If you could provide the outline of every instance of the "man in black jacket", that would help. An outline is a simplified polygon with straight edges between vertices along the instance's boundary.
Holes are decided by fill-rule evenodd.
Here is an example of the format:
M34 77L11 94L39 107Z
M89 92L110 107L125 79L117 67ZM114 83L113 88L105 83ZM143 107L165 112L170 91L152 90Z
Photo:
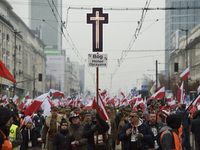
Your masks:
M99 137L103 137L102 141L99 140L98 143L100 142L104 142L104 149L106 148L105 143L106 143L106 139L105 135L106 131L110 130L109 129L109 127L108 123L107 123L101 118L99 114L96 114L96 117L92 117L91 121L85 125L83 133L83 137L88 139L88 141L87 150L95 150L95 145L94 138L96 137L95 133L98 129L98 135ZM98 119L98 126L96 123L97 120L95 119Z
M196 117L195 121L194 119L191 126L191 132L194 133L195 137L195 146L196 150L199 150L200 148L200 132L199 128L200 124L200 112L199 110L196 114L197 119Z
M118 139L121 141L124 141L123 150L137 149L138 150L148 150L148 144L147 142L151 140L154 137L152 132L149 126L145 123L143 121L140 117L140 114L136 111L132 111L129 117L130 117L130 123L125 124L122 128L118 135Z
M42 130L45 120L44 116L42 116L42 112L43 111L39 110L37 111L37 115L34 116L32 120L35 124L35 127L38 128L39 132L40 130L40 134L42 137Z

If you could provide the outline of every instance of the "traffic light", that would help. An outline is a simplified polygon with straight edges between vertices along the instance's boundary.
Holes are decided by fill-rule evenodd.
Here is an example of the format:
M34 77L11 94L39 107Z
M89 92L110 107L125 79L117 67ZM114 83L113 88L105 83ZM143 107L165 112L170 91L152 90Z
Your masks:
M178 72L178 63L174 63L174 72Z
M38 74L38 81L42 81L42 74Z

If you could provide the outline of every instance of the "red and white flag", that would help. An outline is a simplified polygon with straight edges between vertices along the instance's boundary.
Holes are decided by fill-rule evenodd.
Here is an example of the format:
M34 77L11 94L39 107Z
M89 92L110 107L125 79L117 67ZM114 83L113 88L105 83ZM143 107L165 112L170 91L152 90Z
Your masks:
M54 97L58 97L59 96L64 97L64 93L63 93L60 91L52 89L50 89L51 94L52 93Z
M200 104L200 94L193 103L193 107L196 107L199 102Z
M179 86L178 83L176 83L176 86L179 90Z
M17 107L19 103L19 97L15 95L13 98L13 102Z
M125 97L125 95L122 91L121 94L123 97L124 99Z
M179 105L183 104L184 98L183 87L184 81L183 81L178 93L178 103Z
M150 90L151 94L155 94L155 91L158 91L161 89L161 85L159 81L159 79L157 79L157 90L156 89L156 81Z
M135 104L133 108L134 109L136 109L138 105L143 104L141 103L145 104L144 103L143 99L137 99Z
M153 95L152 94L153 100L154 101L158 99L164 98L165 96L165 86L163 87Z
M189 67L179 76L183 79L185 79L189 76L187 75L190 75L190 68Z
M6 104L8 103L7 96L5 94L2 99L3 103Z
M25 116L29 116L28 115L30 116L38 110L38 109L47 97L48 95L49 97L50 92L43 94L40 96L36 98L35 99L31 105L24 111Z
M86 104L84 108L88 110L92 107L94 100L95 99L92 100L91 99L87 105Z
M173 108L175 105L175 100L173 100L168 103L168 104L171 109L173 109Z
M99 93L97 94L99 94L98 107L98 111L103 120L108 121L106 120L110 120L110 117L107 111L107 109L106 109L102 99ZM95 97L95 100L93 104L93 109L97 109L97 100Z
M25 100L29 99L29 91L28 91L25 97Z

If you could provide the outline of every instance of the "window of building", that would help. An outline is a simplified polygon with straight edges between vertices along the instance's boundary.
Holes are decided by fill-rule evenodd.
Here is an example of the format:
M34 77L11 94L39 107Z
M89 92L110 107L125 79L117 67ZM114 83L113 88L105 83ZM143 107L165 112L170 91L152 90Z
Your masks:
M187 23L187 16L181 16L181 22L185 23L186 21Z
M181 29L188 29L187 26L187 24L181 24Z
M188 29L190 30L194 28L195 24L193 23L189 24L188 25Z
M195 5L194 1L188 1L188 6L190 7L194 7L194 3ZM194 9L188 9L188 14L194 14Z
M188 16L188 22L194 22L195 20L194 16Z
M181 1L181 7L187 7L187 1ZM186 9L182 9L181 11L181 15L186 15L187 14L187 10Z

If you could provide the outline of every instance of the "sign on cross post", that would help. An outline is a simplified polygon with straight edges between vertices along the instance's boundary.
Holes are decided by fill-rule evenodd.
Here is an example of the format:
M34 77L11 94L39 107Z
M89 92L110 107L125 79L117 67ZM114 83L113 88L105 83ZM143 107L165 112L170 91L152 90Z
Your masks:
M102 12L102 8L93 8L93 10L92 14L87 14L87 23L89 24L93 24L93 52L103 52L103 24L107 24L108 22L108 14L103 14Z

